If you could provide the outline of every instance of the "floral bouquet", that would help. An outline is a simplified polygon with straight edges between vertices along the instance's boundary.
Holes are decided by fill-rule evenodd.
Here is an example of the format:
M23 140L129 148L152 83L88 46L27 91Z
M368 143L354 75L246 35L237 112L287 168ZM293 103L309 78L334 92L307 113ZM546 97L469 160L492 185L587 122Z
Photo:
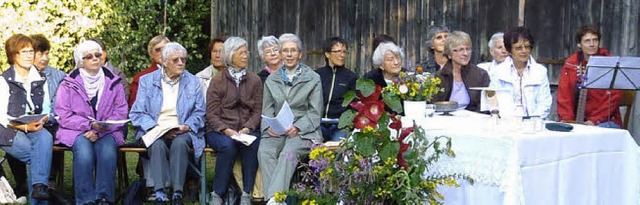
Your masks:
M410 73L400 72L398 79L393 82L393 84L384 88L385 92L389 92L398 96L403 100L414 101L431 101L432 96L441 91L442 89L437 86L441 84L441 79L435 77L431 74L426 72L422 72L422 67L418 66L415 73Z
M400 117L385 111L385 104L398 113L402 108L399 97L388 93L383 93L380 87L375 85L371 80L359 79L356 84L357 92L345 94L344 106L349 105L355 109L344 112L339 121L339 127L346 129L356 128L347 140L342 141L339 148L330 148L322 146L315 147L309 154L309 162L300 166L303 170L301 181L293 186L287 194L298 198L302 204L335 204L340 202L344 204L440 204L443 197L436 189L438 185L457 186L456 175L442 176L430 176L426 175L430 165L434 163L443 155L454 157L455 153L451 148L451 142L450 138L443 136L428 140L423 129L415 124L411 128L403 129ZM384 100L379 100L382 93Z

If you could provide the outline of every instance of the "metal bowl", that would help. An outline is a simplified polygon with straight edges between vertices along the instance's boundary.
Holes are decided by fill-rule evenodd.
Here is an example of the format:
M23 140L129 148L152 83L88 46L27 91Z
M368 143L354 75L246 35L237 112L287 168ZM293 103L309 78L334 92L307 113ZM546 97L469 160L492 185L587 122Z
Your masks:
M450 112L456 111L458 107L458 103L454 101L442 101L438 102L435 102L435 108L436 112L443 112L442 115L451 115Z

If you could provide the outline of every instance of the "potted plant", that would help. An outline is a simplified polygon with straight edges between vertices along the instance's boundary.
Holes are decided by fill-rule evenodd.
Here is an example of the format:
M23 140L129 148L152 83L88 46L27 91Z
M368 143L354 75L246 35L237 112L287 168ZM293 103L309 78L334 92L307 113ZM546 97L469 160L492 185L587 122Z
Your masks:
M425 112L426 102L431 100L433 95L434 95L442 90L439 86L442 80L436 77L431 74L426 72L422 72L422 67L416 67L416 72L408 72L410 73L401 72L396 80L394 80L392 84L384 88L384 92L398 97L403 100L404 110L410 110L410 112L404 112L407 118L415 120L424 118Z

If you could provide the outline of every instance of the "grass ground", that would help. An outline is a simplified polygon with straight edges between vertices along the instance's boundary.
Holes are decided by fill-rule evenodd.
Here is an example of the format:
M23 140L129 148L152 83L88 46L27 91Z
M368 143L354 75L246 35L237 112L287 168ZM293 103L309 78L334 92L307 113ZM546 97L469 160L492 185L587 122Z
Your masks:
M72 181L72 171L73 157L72 153L69 151L65 153L64 182L63 193L71 195L73 194ZM118 166L126 166L130 183L140 178L135 171L138 160L138 153L126 153L126 165L118 164ZM215 161L214 157L208 154L206 160L206 168L207 190L211 189L211 185L213 177ZM2 167L6 174L9 181L14 188L15 186L15 181L7 162L2 163ZM125 191L118 189L119 185L116 183L116 194L122 193ZM4 156L6 154L2 151L0 151L0 156ZM186 203L189 204L198 204L196 203Z

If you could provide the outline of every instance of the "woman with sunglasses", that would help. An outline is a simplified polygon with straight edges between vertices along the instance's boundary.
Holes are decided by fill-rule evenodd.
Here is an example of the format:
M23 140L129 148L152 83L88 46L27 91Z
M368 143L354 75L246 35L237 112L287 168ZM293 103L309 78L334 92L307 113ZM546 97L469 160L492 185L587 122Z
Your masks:
M501 91L497 92L501 115L522 116L537 116L543 118L547 118L550 111L552 101L547 74L547 69L542 65L536 62L531 55L531 51L535 44L534 39L529 29L524 27L517 27L504 34L504 44L509 54L507 58L492 71L491 87Z
M8 119L30 114L39 114L50 113L49 90L45 83L46 78L44 74L38 72L37 68L33 65L35 56L34 43L32 39L22 34L17 34L10 37L5 44L5 49L10 67L0 76L0 92L3 96L0 100L0 149L19 160L29 165L28 170L30 182L31 199L30 204L44 204L49 197L47 184L50 171L52 146L53 141L51 134L43 126L49 119L48 114L39 120L32 121L26 124L14 122Z
M64 78L58 90L55 111L60 117L58 121L59 129L56 135L56 144L61 144L71 147L74 155L73 160L75 196L77 204L111 204L115 202L114 188L115 182L117 147L124 143L123 124L108 125L100 122L108 120L121 120L127 118L127 105L123 85L119 82L123 80L106 68L101 66L100 58L103 54L100 45L93 41L88 40L79 44L74 51L74 58L77 68L71 71L69 75Z

